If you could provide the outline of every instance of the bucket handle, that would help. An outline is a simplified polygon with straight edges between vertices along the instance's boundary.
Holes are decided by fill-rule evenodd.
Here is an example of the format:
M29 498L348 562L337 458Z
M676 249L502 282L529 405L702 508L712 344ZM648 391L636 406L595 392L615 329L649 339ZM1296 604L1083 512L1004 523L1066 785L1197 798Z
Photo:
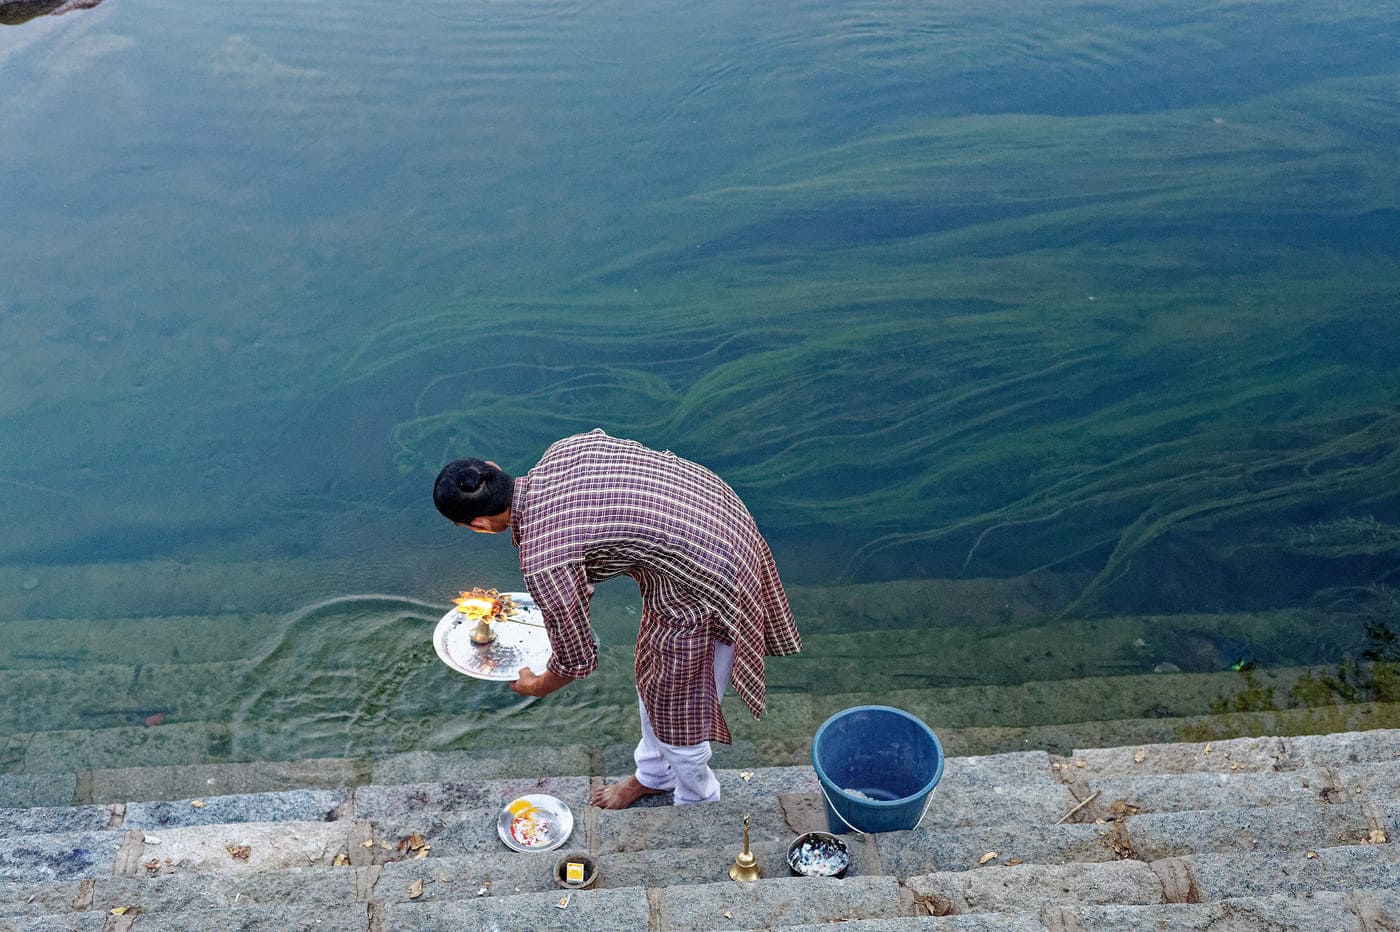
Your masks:
M850 823L833 803L824 782L819 782L819 785L830 811L834 813L843 824L854 833L863 837L867 834ZM916 828L921 824L931 805L934 790L930 789L923 809L915 825Z

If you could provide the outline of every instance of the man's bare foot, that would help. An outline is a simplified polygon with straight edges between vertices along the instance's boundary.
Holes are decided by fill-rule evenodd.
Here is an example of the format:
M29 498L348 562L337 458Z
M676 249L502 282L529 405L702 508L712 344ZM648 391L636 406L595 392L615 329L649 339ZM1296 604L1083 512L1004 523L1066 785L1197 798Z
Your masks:
M605 809L618 810L628 808L642 797L667 792L666 790L654 789L641 784L634 775L621 782L604 786L595 790L590 801L592 805Z

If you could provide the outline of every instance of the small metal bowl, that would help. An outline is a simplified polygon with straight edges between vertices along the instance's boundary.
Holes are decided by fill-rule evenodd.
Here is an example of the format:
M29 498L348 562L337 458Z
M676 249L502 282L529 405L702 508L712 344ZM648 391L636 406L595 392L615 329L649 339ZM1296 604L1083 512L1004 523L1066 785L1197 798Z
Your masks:
M582 889L590 887L595 883L599 875L597 862L590 856L586 854L576 852L565 855L556 862L554 869L554 879L559 886L568 889ZM580 864L583 868L583 880L575 882L568 881L567 867L570 862Z
M786 860L793 874L802 876L842 878L850 867L850 855L846 844L835 835L825 832L810 832L799 836L789 847Z

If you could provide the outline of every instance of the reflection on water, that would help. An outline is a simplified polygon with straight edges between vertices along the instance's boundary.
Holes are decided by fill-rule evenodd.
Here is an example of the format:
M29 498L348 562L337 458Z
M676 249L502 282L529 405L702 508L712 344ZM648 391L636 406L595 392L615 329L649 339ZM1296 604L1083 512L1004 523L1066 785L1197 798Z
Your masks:
M231 751L235 759L280 759L310 756L335 757L375 756L404 751L507 744L559 744L557 730L598 728L605 718L615 731L630 691L630 671L609 661L599 676L570 687L570 704L583 707L583 712L552 706L537 708L539 701L514 694L506 683L479 681L454 672L439 662L432 645L432 632L446 609L423 601L385 594L364 594L331 598L281 617L236 682L222 684L230 710Z
M463 682L432 657L431 626L462 586L519 587L512 552L441 523L426 492L445 459L476 453L523 471L559 436L597 426L706 463L737 487L769 536L810 640L803 657L773 665L779 731L801 735L833 702L860 701L891 637L919 644L889 674L905 700L956 729L1187 718L1243 689L1236 661L1277 679L1249 708L1293 706L1303 668L1335 667L1398 624L1389 595L1400 582L1399 178L1392 168L1400 130L1393 48L1400 3L1195 2L1160 10L1073 0L1045 8L799 2L771 9L735 4L511 3L254 2L209 10L162 0L126 0L5 32L0 79L16 91L1 116L0 259L0 625L4 769L104 765L142 753L274 757L476 746L506 737L546 744L624 740L634 715L629 668L635 592L599 592L605 670L558 700L516 706L505 688ZM86 753L73 735L100 727Z

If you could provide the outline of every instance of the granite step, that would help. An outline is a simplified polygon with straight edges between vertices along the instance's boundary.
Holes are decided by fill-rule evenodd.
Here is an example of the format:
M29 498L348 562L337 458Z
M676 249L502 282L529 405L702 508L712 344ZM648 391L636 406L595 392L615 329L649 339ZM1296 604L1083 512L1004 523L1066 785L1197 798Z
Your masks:
M1339 932L1369 932L1400 927L1400 898L1393 891L1360 889L1349 893L1333 892L1295 895L1281 894L1256 897L1234 897L1206 903L1052 907L1035 912L1007 913L1003 912L861 920L843 923L841 929L857 932L913 932L920 929L941 932L1119 932L1126 929L1162 929L1177 932L1256 932L1260 930L1335 930ZM831 932L828 925L784 926L785 932Z
M1137 907L1224 901L1241 897L1296 896L1306 898L1328 893L1346 894L1359 887L1386 892L1388 899L1400 892L1400 855L1392 844L1376 844L1313 849L1217 853L1152 861L1122 860L1109 863L1023 864L909 876L903 881L917 903L931 914L1045 914L1046 909L1065 910L1074 915L1088 907Z
M373 762L340 762L341 785L0 811L0 921L14 928L366 928L602 928L773 928L850 919L900 928L916 908L952 913L928 927L977 928L975 916L994 917L998 928L1107 928L1114 922L1169 922L1188 929L1257 915L1291 928L1310 928L1309 894L1338 917L1389 916L1399 872L1400 790L1395 752L1400 731L1089 749L1061 758L1042 750L950 759L925 821L915 830L848 839L854 852L851 875L842 882L786 877L782 856L792 836L825 822L811 766L720 770L725 799L720 804L674 809L660 796L631 811L605 812L586 806L587 792L602 779L600 749L576 749L577 775L539 777L551 757L410 754ZM550 792L569 802L577 818L574 837L560 852L522 855L504 850L494 830L502 802L528 791ZM253 766L171 773L149 783L128 772L110 786L156 787L176 776L208 786L295 779L307 762L268 773ZM552 878L553 861L571 849L597 856L603 873L594 889L573 892L564 910ZM751 816L752 848L770 875L754 885L735 885L723 876L737 851L743 815ZM1072 810L1092 787L1106 785L1157 803L1152 809ZM390 782L446 769L462 779ZM1331 901L1355 886L1367 888L1369 900ZM1219 786L1231 787L1226 801L1201 804Z
M1167 904L1155 906L1109 906L1071 911L1066 918L1063 914L1048 916L1047 928L1057 931L1081 928L1085 932L1117 932L1124 929L1166 928L1180 932L1223 932L1228 929L1249 932L1265 929L1296 930L1335 930L1339 932L1370 932L1374 930L1400 928L1400 896L1390 890L1362 890L1349 892L1282 894L1254 897L1236 897L1200 904Z
M381 865L412 880L440 878L403 866L415 835L431 857L431 869L454 869L469 877L473 868L449 863L454 859L477 862L478 880L504 883L507 888L537 888L545 876L529 858L503 858L494 825L502 803L522 791L553 792L580 815L573 847L606 856L662 852L660 857L635 857L610 883L631 875L655 877L654 868L693 848L708 851L701 861L722 867L747 814L752 819L752 846L768 863L781 865L784 847L797 833L825 827L820 798L808 773L799 770L752 773L752 781L743 781L743 773L721 772L729 798L712 806L674 808L658 806L615 812L598 811L584 804L590 781L582 777L482 785L418 784L399 787L361 787L354 798L354 819L344 794L308 791L229 797L126 806L133 821L114 830L35 832L49 826L50 810L19 810L18 830L0 836L9 854L0 858L0 876L14 883L90 879L109 873L133 878L207 872L277 871L295 868ZM1322 798L1311 804L1128 815L1113 824L1055 824L1053 807L1040 811L991 809L986 791L959 789L957 778L934 794L946 794L948 811L995 813L996 823L977 824L972 817L943 818L933 813L915 830L874 835L866 847L857 847L857 870L866 864L897 876L964 870L988 863L1105 863L1126 857L1151 861L1228 850L1292 851L1374 843L1400 832L1400 808L1388 794L1376 803L1330 803ZM93 825L102 813L118 819L123 811L85 806L81 815ZM279 821L255 821L270 814Z
M1096 777L1074 773L1065 787L1085 806L1072 818L1077 822L1109 819L1128 809L1140 813L1259 807L1324 801L1337 802L1389 798L1400 784L1400 760L1341 767L1305 767L1301 769L1272 772L1194 773Z
M59 806L184 798L307 787L318 788L442 780L462 781L544 773L577 774L625 773L630 764L631 743L597 747L570 745L448 751L410 751L376 758L328 758L297 761L208 762L208 736L184 734L178 726L109 733L108 743L146 743L140 752L147 766L103 767L64 772L52 754L34 755L38 770L0 775L0 807ZM1283 757L1312 757L1318 767L1359 759L1353 751L1326 743L1311 752L1312 732L1327 732L1333 724L1342 734L1400 734L1400 729L1348 732L1355 725L1400 724L1400 704L1364 704L1330 709L1064 724L1028 729L1003 728L937 729L950 760L1017 747L1064 747L1068 756L1057 760L1063 781L1091 788L1087 781L1161 773L1215 772L1227 777L1260 768L1270 771L1301 766ZM810 765L811 727L791 721L773 724L765 739L738 738L733 746L716 746L715 765L731 767ZM1300 735L1274 739L1264 753L1237 746L1260 740L1220 738L1170 745L1184 736L1243 734ZM1367 761L1395 760L1400 739L1382 747L1369 745ZM1069 750L1108 734L1116 746L1082 753ZM108 758L95 748L92 763L105 764ZM69 744L68 736L54 735L54 746ZM1105 803L1119 797L1115 792L1103 792ZM1074 790L1080 800L1094 789ZM227 742L227 726L218 726Z
M475 928L536 929L545 927L618 932L625 930L782 928L793 924L834 923L857 917L895 918L905 914L899 884L893 877L874 876L838 880L827 878L772 878L742 885L727 881L705 884L675 884L660 888L629 888L522 894L517 896L385 903L384 924L389 929L468 929Z

